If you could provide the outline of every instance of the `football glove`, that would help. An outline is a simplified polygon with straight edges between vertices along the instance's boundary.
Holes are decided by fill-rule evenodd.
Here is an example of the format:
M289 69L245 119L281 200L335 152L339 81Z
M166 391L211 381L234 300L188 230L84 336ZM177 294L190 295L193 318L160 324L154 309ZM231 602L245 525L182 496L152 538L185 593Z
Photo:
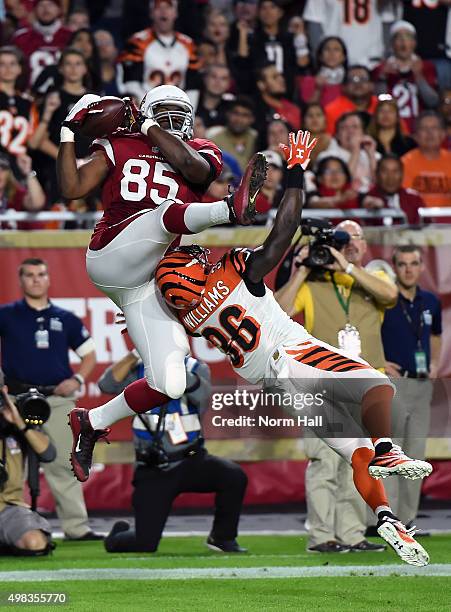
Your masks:
M299 130L296 134L292 132L289 135L289 146L283 144L279 144L279 147L287 161L287 168L290 169L299 164L305 171L310 161L310 156L313 149L317 143L317 138L310 139L311 135L310 132Z
M86 94L75 103L63 122L60 134L60 142L74 142L74 133L81 124L88 111L89 104L96 102L102 98L100 96L93 94Z

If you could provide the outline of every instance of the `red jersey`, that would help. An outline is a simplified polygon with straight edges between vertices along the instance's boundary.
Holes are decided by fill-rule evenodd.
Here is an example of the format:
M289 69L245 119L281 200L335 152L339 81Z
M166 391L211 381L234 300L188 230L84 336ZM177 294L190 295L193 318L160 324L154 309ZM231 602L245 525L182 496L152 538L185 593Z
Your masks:
M30 84L32 85L44 67L48 65L53 65L57 63L61 51L67 44L72 33L72 31L61 25L52 35L46 36L32 27L26 27L17 31L13 37L11 43L20 49L28 60L28 65L30 76Z
M178 171L173 168L157 147L150 144L149 139L141 134L123 134L117 133L106 139L97 139L92 146L92 150L98 150L103 153L110 169L102 188L102 200L104 215L95 228L90 247L95 250L101 248L123 229L125 222L133 220L134 216L144 210L156 208L168 199L181 203L201 202L210 184L200 185L188 183ZM213 181L220 175L222 168L222 153L214 143L203 139L192 139L186 143L205 157L214 170ZM101 237L102 232L113 225L117 230L116 234L108 232L108 239Z
M418 88L414 74L410 69L408 72L398 72L383 74L383 71L386 61L377 66L373 72L373 80L378 80L383 79L387 86L387 91L397 102L400 118L404 120L411 134L414 130L414 121L422 109L422 105L418 93ZM424 60L422 74L427 82L432 88L437 89L437 82L435 66L432 62Z

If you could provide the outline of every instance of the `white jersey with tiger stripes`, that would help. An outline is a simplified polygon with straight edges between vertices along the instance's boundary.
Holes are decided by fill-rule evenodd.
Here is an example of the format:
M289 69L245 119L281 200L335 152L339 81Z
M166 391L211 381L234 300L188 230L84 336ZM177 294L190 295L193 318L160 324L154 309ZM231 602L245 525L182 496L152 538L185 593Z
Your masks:
M271 290L262 282L254 286L246 280L246 261L252 251L245 249L234 249L225 254L209 274L205 291L200 304L188 313L180 316L180 320L189 334L203 336L228 356L232 365L238 374L250 382L257 383L265 377L268 362L277 347L281 345L290 345L311 338L302 326L292 320L281 308L276 301Z

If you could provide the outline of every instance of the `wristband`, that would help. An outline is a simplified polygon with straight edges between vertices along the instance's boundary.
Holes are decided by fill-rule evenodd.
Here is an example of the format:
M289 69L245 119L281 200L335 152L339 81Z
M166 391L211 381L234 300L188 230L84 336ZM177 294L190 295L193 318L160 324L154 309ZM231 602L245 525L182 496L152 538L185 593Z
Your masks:
M35 178L37 175L36 171L32 170L27 176L26 178L28 179L31 178Z
M297 188L302 189L303 185L303 181L304 171L300 165L296 165L291 169L287 170L286 181L286 188Z
M74 142L75 140L75 135L73 131L68 127L67 126L63 126L60 131L60 141L61 143L70 142Z
M85 383L85 379L84 378L81 374L77 373L73 375L72 378L74 378L80 385L81 386Z
M139 360L142 358L140 356L139 353L135 347L131 352L134 357Z
M149 128L155 126L159 126L159 125L155 120L148 118L142 123L140 130L141 129L142 134L146 136Z
M345 269L345 273L349 275L351 275L354 268L354 264L349 262Z

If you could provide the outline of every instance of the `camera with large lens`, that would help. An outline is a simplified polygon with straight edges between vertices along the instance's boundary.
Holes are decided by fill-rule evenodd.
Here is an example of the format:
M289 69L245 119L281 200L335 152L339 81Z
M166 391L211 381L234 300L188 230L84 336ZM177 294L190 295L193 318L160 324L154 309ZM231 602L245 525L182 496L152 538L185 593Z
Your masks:
M39 427L47 421L50 415L50 406L45 396L34 388L30 388L27 392L17 395L15 399L15 403L19 413L24 422L31 427ZM0 410L1 412L3 403L0 395Z
M309 246L309 255L301 264L311 268L321 268L334 263L335 259L330 250L330 246L339 251L343 249L345 245L349 243L350 237L347 232L333 229L332 225L329 221L321 219L303 219L301 226L302 235L314 237Z

